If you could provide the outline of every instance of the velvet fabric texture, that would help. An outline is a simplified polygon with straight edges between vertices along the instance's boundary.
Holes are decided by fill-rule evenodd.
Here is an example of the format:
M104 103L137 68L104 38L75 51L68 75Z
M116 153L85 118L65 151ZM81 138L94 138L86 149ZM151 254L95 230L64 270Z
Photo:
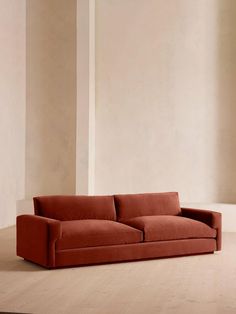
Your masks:
M91 219L116 220L116 213L113 196L43 196L39 197L33 197L34 202L35 214L41 216L63 221L75 220L86 219Z
M144 216L128 219L121 222L140 230L144 232L144 241L156 241L177 240L195 238L216 238L216 230L203 223L199 221L183 217L177 216L173 216L162 215L158 216Z
M216 237L217 251L221 250L222 246L222 217L221 213L209 210L205 210L188 208L181 208L181 213L183 217L187 217L196 220L200 221L215 229L217 234L216 233Z
M152 242L145 242L134 244L130 244L110 246L91 247L71 250L56 251L56 263L54 267L59 267L79 265L86 265L126 261L133 261L137 260L178 256L207 253L213 253L216 248L216 244L215 239L187 239L183 240L162 241Z
M116 195L114 196L117 213L118 220L128 219L141 216L162 215L179 215L181 212L179 201L178 192L167 192L165 193L154 193L136 194Z
M57 241L56 248L58 250L79 248L111 245L124 244L137 243L143 241L143 234L141 231L126 225L117 222L106 220L101 220L87 219L89 220L84 220L62 221L61 223L62 237Z
M175 191L167 193L154 193L107 196L43 196L34 198L35 215L22 215L17 217L17 255L48 268L82 265L143 259L204 253L210 253L221 249L221 214L213 211L184 208L180 209L178 195Z
M17 255L43 266L48 267L51 265L55 265L55 243L61 236L61 225L60 221L34 215L22 215L17 217Z

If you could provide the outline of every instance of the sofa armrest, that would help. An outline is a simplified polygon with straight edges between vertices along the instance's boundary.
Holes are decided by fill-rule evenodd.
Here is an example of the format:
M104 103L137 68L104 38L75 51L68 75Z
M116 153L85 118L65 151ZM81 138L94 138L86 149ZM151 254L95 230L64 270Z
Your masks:
M200 221L217 230L217 234L216 238L217 244L217 250L221 250L222 240L222 217L221 213L209 210L198 209L186 208L181 208L181 212L183 217L185 217Z
M17 217L16 229L17 231L17 255L22 257L28 260L49 268L54 267L55 265L55 241L61 237L61 226L60 221L44 217L33 215L21 215Z

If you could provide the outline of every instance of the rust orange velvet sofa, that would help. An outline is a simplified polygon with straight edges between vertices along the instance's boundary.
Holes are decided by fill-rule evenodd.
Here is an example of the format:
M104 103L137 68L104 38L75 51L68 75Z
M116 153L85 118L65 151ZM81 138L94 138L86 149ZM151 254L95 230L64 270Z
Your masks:
M210 253L221 249L221 214L215 211L181 208L177 191L176 192L156 193L134 194L107 196L42 196L34 198L35 215L21 215L17 217L17 255L47 268L56 268L61 267L136 260L206 253Z

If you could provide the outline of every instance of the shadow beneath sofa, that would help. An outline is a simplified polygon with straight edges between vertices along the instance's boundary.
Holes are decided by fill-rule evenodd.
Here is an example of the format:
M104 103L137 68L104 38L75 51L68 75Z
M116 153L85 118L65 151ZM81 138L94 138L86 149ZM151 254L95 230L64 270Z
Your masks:
M14 257L10 258L1 258L0 261L0 272L24 272L35 272L42 271L46 270L46 269L40 266L25 260L20 258Z

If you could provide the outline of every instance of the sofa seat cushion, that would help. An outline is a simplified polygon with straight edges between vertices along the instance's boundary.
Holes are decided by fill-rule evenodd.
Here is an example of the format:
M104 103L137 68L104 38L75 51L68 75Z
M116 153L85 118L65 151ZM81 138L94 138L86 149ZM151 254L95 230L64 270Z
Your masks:
M163 215L159 216L143 216L125 220L121 221L128 225L143 231L144 235L144 241L153 241L174 240L194 238L212 238L216 237L216 230L203 223L199 221L179 216L174 216Z
M108 220L101 220L87 219L89 220L84 220L62 221L61 224L62 232L62 236L56 243L56 249L59 250L79 248L122 244L128 244L142 242L143 240L143 235L142 231L136 229L130 226L126 225L116 222Z

